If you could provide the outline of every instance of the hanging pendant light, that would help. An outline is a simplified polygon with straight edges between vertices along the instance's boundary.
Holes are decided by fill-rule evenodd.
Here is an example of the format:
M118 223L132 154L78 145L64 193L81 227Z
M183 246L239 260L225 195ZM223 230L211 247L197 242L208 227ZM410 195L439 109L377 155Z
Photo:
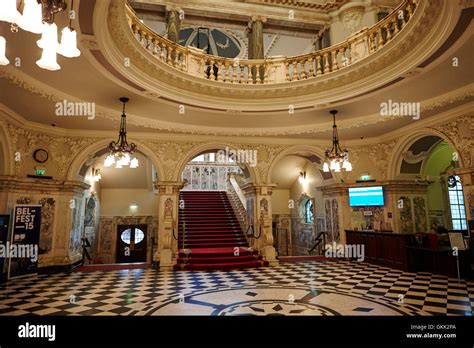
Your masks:
M4 21L12 23L17 23L17 21L21 19L21 14L17 9L16 4L16 0L2 0L0 3L0 21Z
M37 43L39 47L43 49L41 59L36 62L37 65L42 68L47 70L54 71L61 69L60 65L57 62L57 52L58 46L57 35L57 27L55 23L50 24L44 23L44 29L43 34L41 38Z
M57 62L57 55L56 50L48 49L43 49L42 55L40 60L39 60L35 63L41 68L52 71L56 71L61 69L61 67Z
M110 142L108 148L110 152L106 158L104 162L104 166L109 168L112 164L116 164L115 168L123 168L123 166L128 166L133 169L139 166L138 160L136 157L131 160L131 154L133 154L137 148L134 143L128 143L126 135L126 119L125 106L129 99L130 98L122 97L119 99L123 104L123 109L118 140Z
M341 172L341 168L348 172L352 170L352 165L349 161L348 156L348 149L341 149L339 143L339 139L336 122L335 118L338 110L331 110L330 112L333 116L333 131L332 148L325 151L326 162L323 165L323 171L328 173L331 169L335 172Z
M65 27L62 31L61 42L58 49L58 53L67 58L72 58L79 57L81 54L80 50L77 47L77 32L69 27Z
M44 28L42 20L42 5L36 0L25 0L25 5L22 17L17 21L18 26L24 30L37 34L41 34Z
M4 37L2 36L0 36L0 65L8 65L9 63L9 61L6 56L6 41Z
M72 58L79 57L81 53L77 46L77 33L72 26L72 20L73 18L72 13L69 14L69 24L67 27L63 28L61 38L61 42L58 49L58 53L68 58ZM71 11L73 11L74 5L74 1L72 0L71 3Z
M57 25L54 23L50 24L46 23L43 24L43 29L41 38L37 42L38 47L44 49L48 48L49 49L54 49L56 52L58 48L58 40Z

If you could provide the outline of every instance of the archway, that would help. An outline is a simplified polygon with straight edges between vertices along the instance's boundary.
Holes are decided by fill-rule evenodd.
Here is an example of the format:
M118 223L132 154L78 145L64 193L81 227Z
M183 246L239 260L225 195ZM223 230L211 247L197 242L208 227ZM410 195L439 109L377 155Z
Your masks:
M139 166L135 168L114 164L110 166L105 165L105 159L109 153L104 140L92 145L79 154L73 162L68 173L68 179L83 181L90 185L81 198L80 212L74 215L83 227L78 236L72 236L72 240L79 239L84 243L91 246L84 249L90 254L90 260L84 259L85 263L104 264L127 262L152 262L154 251L157 247L158 221L158 194L153 183L159 179L159 172L163 172L161 167L155 167L156 158L146 146L138 143L138 150L131 156L137 158Z
M253 149L241 149L230 144L221 144L212 143L199 146L189 151L180 163L176 177L185 184L179 195L179 202L175 240L178 254L176 269L210 269L258 267L265 264L264 258L273 259L270 252L265 252L266 242L266 225L262 222L266 215L259 220L258 212L263 210L267 213L271 212L267 198L260 195L255 185L257 158L257 151Z
M445 233L450 230L463 231L464 235L468 234L465 200L462 178L455 173L462 165L462 158L452 144L439 134L425 134L410 138L396 160L397 165L395 173L399 179L412 180L426 187L426 204L421 199L410 201L409 197L405 198L411 209L405 211L405 221L413 221L413 231L426 231L436 232L446 238ZM426 210L427 219L421 218Z
M332 221L338 221L330 218L332 211L332 202L324 199L322 192L317 188L333 183L334 179L332 173L327 173L323 171L322 151L317 148L305 146L295 146L284 151L278 155L272 163L268 175L268 180L276 185L273 190L272 200L273 214L273 228L275 240L275 246L280 256L291 255L308 255L308 251L313 247L318 236L327 240L338 239L338 226L333 226ZM324 247L324 242L320 242L320 248ZM328 203L330 208L325 209Z

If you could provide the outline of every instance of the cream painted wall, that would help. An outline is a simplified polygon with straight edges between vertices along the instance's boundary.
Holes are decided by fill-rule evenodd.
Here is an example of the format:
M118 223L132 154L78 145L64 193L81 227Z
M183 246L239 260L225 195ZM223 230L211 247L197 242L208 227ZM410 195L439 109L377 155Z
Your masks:
M322 186L322 179L320 175L319 171L313 163L309 163L305 166L306 176L306 183L302 184L299 183L298 179L295 180L295 182L290 191L290 198L294 200L296 210L292 211L292 212L295 217L298 213L298 209L297 205L300 198L303 193L306 193L310 197L315 199L315 216L324 216L323 195L321 191L316 188Z
M147 189L102 189L100 192L101 216L122 216L141 215L139 216L148 215L158 215L158 195L155 194ZM133 210L129 207L132 202L138 204L138 209Z
M291 190L285 189L280 190L276 189L278 190L273 190L272 196L272 213L275 214L290 214L291 212L289 207L290 191Z

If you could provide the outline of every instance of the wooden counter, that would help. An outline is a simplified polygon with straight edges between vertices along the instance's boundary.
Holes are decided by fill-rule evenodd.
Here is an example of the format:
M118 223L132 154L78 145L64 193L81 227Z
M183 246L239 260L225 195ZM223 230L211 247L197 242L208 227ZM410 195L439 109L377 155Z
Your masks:
M403 234L388 232L364 231L345 230L346 234L346 244L360 244L364 245L365 250L365 259L364 261L389 267L398 268L404 270L408 270L408 266L407 247L410 243L412 234Z

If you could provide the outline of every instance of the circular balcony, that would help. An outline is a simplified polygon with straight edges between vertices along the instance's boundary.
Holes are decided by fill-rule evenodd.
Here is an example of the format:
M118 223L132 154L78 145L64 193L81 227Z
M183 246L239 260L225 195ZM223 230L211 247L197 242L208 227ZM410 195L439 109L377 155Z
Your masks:
M192 47L183 47L164 38L142 23L125 0L97 2L94 17L95 23L101 23L107 17L108 30L102 30L96 36L106 58L116 70L143 90L143 94L150 98L173 101L180 104L196 106L215 111L240 112L271 111L287 111L290 106L296 109L318 108L359 97L386 86L421 63L442 43L443 35L449 21L450 1L404 0L386 17L372 27L363 29L338 44L322 50L299 56L289 57L278 56L259 60L230 59L206 54L202 51Z

